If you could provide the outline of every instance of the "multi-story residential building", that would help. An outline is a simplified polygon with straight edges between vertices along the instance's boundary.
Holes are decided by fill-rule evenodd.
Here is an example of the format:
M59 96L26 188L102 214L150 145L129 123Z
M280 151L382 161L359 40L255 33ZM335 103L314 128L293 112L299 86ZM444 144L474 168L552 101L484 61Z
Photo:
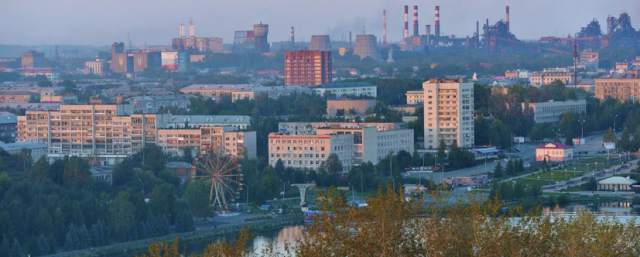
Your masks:
M7 112L0 112L0 142L11 143L15 142L16 131L17 123L17 117L15 114Z
M560 81L566 85L573 82L573 74L568 72L537 72L531 74L530 79L530 84L533 86L548 85L556 81Z
M534 119L535 123L550 123L554 124L558 123L562 115L567 111L571 111L575 114L582 114L586 113L586 100L553 101L551 100L547 102L534 103L530 103L529 107L534 113ZM525 103L522 103L522 109L525 110Z
M401 151L405 151L412 154L414 151L414 129L403 129L379 131L374 127L355 127L351 128L317 128L317 135L344 134L354 134L353 140L354 150L353 156L355 164L360 164L364 162L370 162L374 164L378 164L378 162L391 154L396 154Z
M269 164L275 166L279 159L283 161L285 167L305 169L318 169L327 159L332 154L336 154L342 165L342 174L346 174L353 165L354 141L354 135L350 134L300 135L291 135L284 133L271 133L269 136Z
M372 109L375 107L376 101L375 99L359 99L337 98L328 98L327 101L327 115L332 116L336 116L338 111L341 110L343 111L343 115L349 114L350 115L355 115L364 114L368 109Z
M128 105L61 105L59 110L33 111L27 111L25 116L18 116L18 130L16 139L20 142L36 142L48 145L48 157L50 161L68 156L95 157L103 165L112 165L122 158L126 158L139 151L146 145L151 144L166 146L166 139L159 140L158 134L166 135L168 126L171 121L171 114L133 114L133 105ZM255 132L240 132L236 131L228 135L232 139L220 141L234 153L245 152L244 148L249 148L246 152L251 157L255 157L255 139L244 142L247 133L255 138ZM215 128L215 127L197 130L203 131ZM162 145L158 141L163 141ZM202 143L201 145L211 145Z
M236 127L227 126L225 127L204 127L189 129L160 129L158 132L158 138L157 145L161 147L168 155L177 156L182 156L187 148L193 149L193 152L203 149L216 148L223 148L229 155L252 158L255 158L257 154L256 141L256 135L255 131L238 131Z
M106 61L101 59L97 59L94 61L89 61L85 62L85 68L88 69L85 73L90 74L101 75L106 72Z
M368 96L373 98L377 98L377 86L366 82L350 82L348 83L340 83L324 84L314 87L313 89L317 94L322 95L328 92L330 94L337 96Z
M32 95L34 95L33 93L27 92L0 92L0 103L29 103L29 101Z
M285 64L285 85L304 85L308 86L319 85L332 82L332 55L331 51L289 51L291 52L285 52L284 66Z
M134 112L139 113L157 113L161 109L165 107L171 106L188 110L188 107L190 103L189 99L195 96L191 95L165 95L163 96L137 96L127 99L129 103L134 105Z
M254 99L256 94L260 94L262 93L266 94L271 98L277 98L280 96L289 95L295 92L302 93L311 93L312 91L310 88L302 86L277 86L269 87L250 84L196 84L180 89L180 91L186 94L192 94L210 98L217 101L220 101L221 97L227 95L231 97L234 102L238 100L245 99L249 100Z
M414 148L414 130L408 129L406 123L359 123L337 122L281 122L279 125L279 132L291 135L317 135L340 134L353 134L354 154L353 153L354 163L371 162L376 164L391 152L396 153L403 150L413 154Z
M418 105L423 104L424 100L424 91L422 90L415 90L411 91L407 91L406 95L407 101L407 105Z
M465 83L462 79L431 79L423 83L424 97L424 123L425 133L424 141L426 149L436 149L441 139L448 145L457 142L460 147L472 148L474 144L474 84L469 82Z
M621 101L631 100L636 101L640 100L640 77L637 71L633 71L627 74L619 74L605 75L595 79L595 94L596 98L603 100L610 98L617 99Z
M317 134L317 128L348 128L371 127L375 127L378 131L382 131L404 129L408 128L406 123L398 123L366 122L354 123L348 122L279 122L279 132L285 132L292 135L313 135Z
M22 63L21 68L26 69L41 68L45 68L45 55L43 52L29 51L28 52L22 53L21 62Z
M172 115L170 120L168 124L168 128L185 128L185 124L190 128L211 127L218 126L230 126L235 127L241 130L245 130L250 126L251 122L251 117L242 115Z

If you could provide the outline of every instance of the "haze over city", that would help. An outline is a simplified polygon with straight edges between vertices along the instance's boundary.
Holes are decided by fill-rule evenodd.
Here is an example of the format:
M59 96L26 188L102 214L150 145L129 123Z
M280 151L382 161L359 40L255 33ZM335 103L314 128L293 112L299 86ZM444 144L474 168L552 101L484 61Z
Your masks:
M422 1L416 2L391 0L345 1L337 0L315 1L284 0L274 1L184 1L150 0L133 1L123 0L100 1L64 0L57 1L34 0L5 2L0 13L0 44L38 45L45 44L105 45L115 41L126 41L128 32L132 42L136 45L162 45L177 35L179 24L187 24L191 16L196 24L196 37L222 37L225 43L232 43L234 31L250 29L252 25L261 22L270 25L269 41L288 41L290 26L295 26L297 40L308 41L311 35L328 34L334 41L349 33L361 34L364 26L369 34L382 35L382 11L387 9L387 30L389 41L399 41L402 35L403 21L403 5L418 5L420 25L434 24L434 6L439 5L441 9L442 33L448 35L454 34L459 37L471 36L475 30L475 22L488 19L491 24L504 17L504 6L509 5L511 9L511 30L520 39L531 40L546 36L560 36L573 33L595 18L603 25L608 15L617 16L623 9L630 13L633 22L640 25L640 8L640 2L635 0L606 1L602 0L546 0L524 1L488 0Z

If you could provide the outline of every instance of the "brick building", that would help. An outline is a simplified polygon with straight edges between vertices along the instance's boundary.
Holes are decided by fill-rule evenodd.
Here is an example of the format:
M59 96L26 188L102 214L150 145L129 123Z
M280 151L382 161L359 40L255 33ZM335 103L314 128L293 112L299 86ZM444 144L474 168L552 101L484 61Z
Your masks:
M332 53L329 51L292 51L290 52L285 52L285 85L306 85L308 86L319 85L332 82Z

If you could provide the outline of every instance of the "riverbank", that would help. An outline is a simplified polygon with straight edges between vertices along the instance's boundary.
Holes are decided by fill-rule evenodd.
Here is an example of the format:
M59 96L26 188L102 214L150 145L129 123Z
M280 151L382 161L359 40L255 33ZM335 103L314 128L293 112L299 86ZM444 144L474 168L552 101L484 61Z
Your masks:
M180 238L180 247L182 248L186 245L204 241L212 241L222 236L236 235L240 232L242 228L250 226L252 230L271 229L290 225L303 223L303 216L292 216L290 217L284 217L266 220L253 221L235 224L217 229L214 227L210 229L201 229L197 231L174 234L153 239L147 239L130 242L125 242L101 247L97 248L57 254L51 255L47 255L53 257L60 257L81 256L85 257L96 256L114 257L119 256L134 256L142 253L146 251L149 244L155 241L163 241L172 242L176 237Z

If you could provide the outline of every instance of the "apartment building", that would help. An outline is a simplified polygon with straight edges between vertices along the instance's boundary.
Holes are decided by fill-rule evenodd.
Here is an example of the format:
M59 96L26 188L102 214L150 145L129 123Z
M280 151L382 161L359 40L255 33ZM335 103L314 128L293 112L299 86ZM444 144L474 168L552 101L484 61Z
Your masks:
M61 105L59 110L33 111L27 111L25 116L18 116L17 135L15 139L19 142L37 142L48 146L48 160L53 161L67 156L94 157L100 161L100 165L112 165L122 158L126 158L139 151L148 144L157 144L168 150L167 146L176 146L180 149L181 144L173 145L167 143L165 139L167 134L180 134L182 130L173 130L167 129L171 121L171 114L133 114L133 105ZM241 132L235 131L227 135L232 139L226 140L226 135L222 133L223 139L217 140L226 147L227 143L232 153L246 153L251 157L255 157L255 132L253 132L253 142L249 138L245 144L245 134L251 135L252 132ZM200 137L207 138L213 132L200 132ZM206 131L219 127L212 127L208 129L198 129L198 131ZM200 142L201 146L211 146L211 144ZM252 148L247 150L240 150L247 147ZM188 135L181 138L192 138ZM158 135L163 135L162 140Z
M21 54L21 68L27 69L40 68L45 68L45 55L43 52L39 52L31 50L31 51L26 52Z
M317 170L326 161L330 154L336 154L341 162L343 167L342 174L347 174L353 165L353 157L354 149L353 140L354 135L350 134L306 135L291 135L284 133L271 133L269 136L269 164L275 166L279 159L283 161L285 167L289 167L303 169L310 169Z
M531 103L530 102L529 107L534 113L534 119L535 123L548 123L557 124L564 113L571 110L575 114L582 114L586 113L586 100L582 100L556 101L549 100L549 102ZM525 103L522 103L522 109L525 110Z
M165 107L171 106L187 110L190 103L189 99L195 96L191 95L166 95L162 96L137 96L127 99L128 102L134 105L135 113L157 113L161 109Z
M291 52L285 52L284 66L285 64L285 85L303 85L310 86L323 84L332 82L332 51L289 51Z
M404 129L379 131L374 127L359 127L355 128L317 128L317 135L346 134L354 134L353 140L354 150L353 156L355 164L360 164L364 162L369 162L376 164L390 154L396 154L401 151L405 151L412 154L414 151L414 130L410 129Z
M632 71L627 74L619 74L605 75L595 79L595 94L596 98L603 100L610 98L617 99L621 101L631 100L635 101L640 100L640 77L637 71Z
M16 131L17 123L17 117L15 114L7 112L0 112L0 142L11 143L15 142Z
M22 91L24 92L18 92L12 91L14 92L0 92L0 103L29 103L29 101L32 95L34 95L33 93Z
M224 148L226 152L234 156L253 158L257 157L256 138L256 131L238 131L237 127L228 126L223 127L204 127L189 129L159 129L158 136L157 145L162 148L165 153L172 156L182 156L187 148L192 149L194 153L202 149L217 148Z
M280 122L278 126L279 126L279 132L285 132L292 135L313 135L317 134L317 128L350 128L371 127L375 127L378 131L382 131L402 129L406 129L408 128L406 123L398 123L366 122L361 122L357 123L347 122Z
M537 72L531 74L530 79L530 85L535 86L548 85L558 80L562 82L566 85L573 82L573 74L568 72Z
M407 91L406 95L405 93L407 100L407 105L416 105L423 104L424 100L424 91L422 90L414 90L412 91Z
M335 96L368 96L373 98L377 98L377 86L373 84L364 82L348 82L346 83L338 83L324 84L313 87L313 89L316 93L320 95L324 95L325 93L334 95Z
M185 124L190 128L210 127L221 126L230 126L235 127L242 130L246 129L250 126L251 122L251 117L243 115L172 115L170 120L168 124L168 128L185 128Z
M374 99L359 99L337 98L328 98L327 101L327 115L332 116L338 115L338 111L342 110L344 115L360 115L364 114L369 109L373 110L374 106L375 108L376 100Z
M424 106L424 122L425 134L424 141L426 149L436 149L441 139L447 144L452 144L455 140L460 147L472 148L474 144L474 90L473 83L468 82L466 83L461 79L431 79L423 84L423 89L425 93Z
M219 102L222 96L229 95L234 102L238 100L245 99L249 100L254 99L256 94L266 93L271 98L276 98L285 95L289 95L295 92L302 93L311 93L312 91L310 88L301 86L277 86L269 87L250 84L196 84L180 89L181 93L199 95L209 98Z

